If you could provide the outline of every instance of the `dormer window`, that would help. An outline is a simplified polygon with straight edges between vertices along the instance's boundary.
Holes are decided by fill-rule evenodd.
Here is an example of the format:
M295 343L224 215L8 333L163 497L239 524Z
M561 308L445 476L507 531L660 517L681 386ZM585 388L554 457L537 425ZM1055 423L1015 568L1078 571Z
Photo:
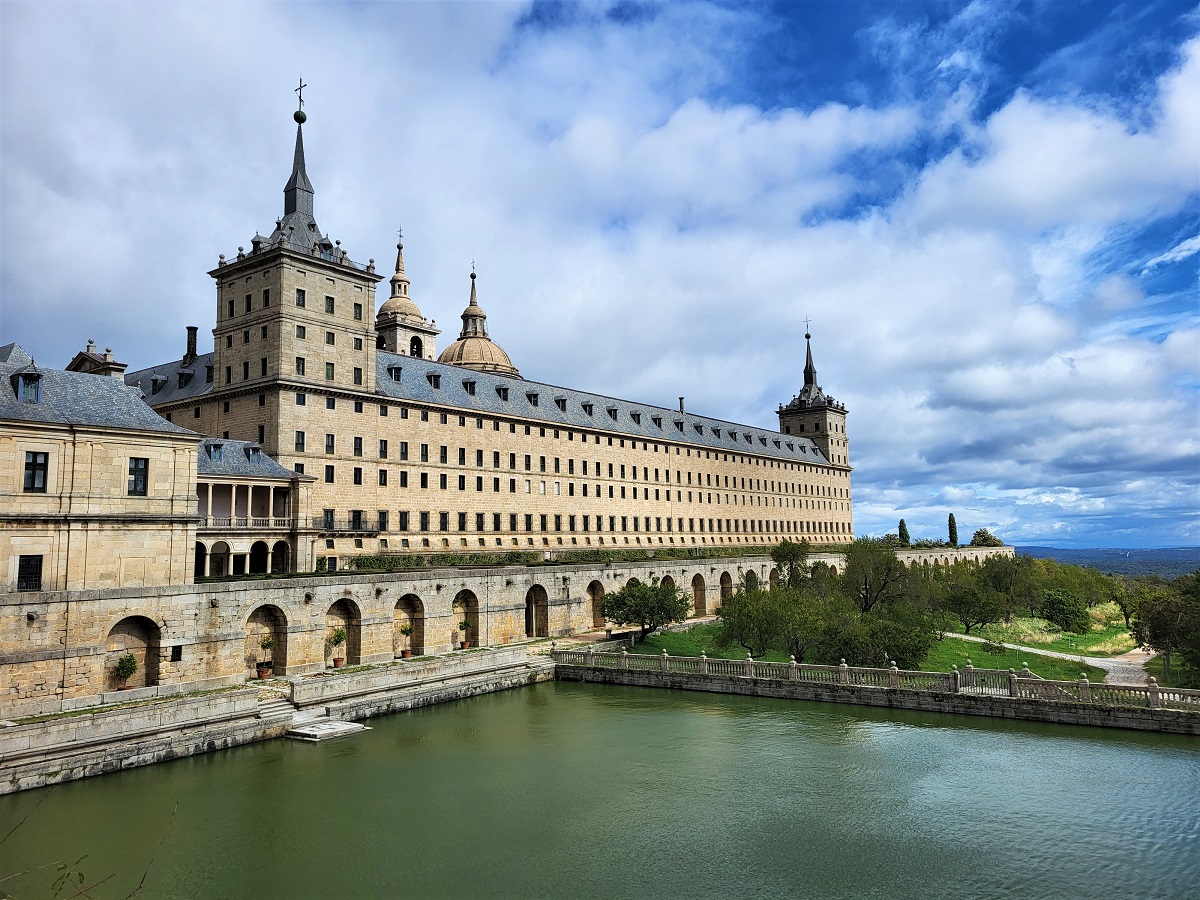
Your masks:
M781 446L781 442L778 440L773 440L772 442L778 450Z
M789 442L786 445L789 451L794 451L795 447L793 443Z
M258 445L249 445L245 447L245 452L248 460L254 462L258 460L260 455L261 449Z
M206 383L213 383L213 365L206 365L205 369L206 369L205 377Z
M41 373L36 371L24 371L16 374L13 379L16 398L20 403L35 404L40 403L40 393Z
M183 388L192 380L193 374L192 370L183 369L178 371L178 387Z
M675 420L674 424L678 431L683 432L684 428L684 424L685 424L683 420Z
M527 392L526 395L527 399L531 406L535 407L539 407L539 397L538 393L534 392Z
M164 376L156 375L152 376L151 381L152 395L156 395L168 381Z
M611 407L607 407L606 411L609 416L613 421L617 420L618 409L614 406L609 406Z
M753 436L748 433L743 433L743 436L746 442L752 444L753 442Z
M656 427L661 429L662 425L662 418L659 416L652 416L651 420Z
M715 436L719 438L721 435L721 431L719 427L712 427L712 431Z
M509 388L505 386L496 386L496 392L499 398L504 401L509 401Z
M208 456L211 461L218 462L222 461L223 457L223 444L217 443L211 443L207 445Z
M641 412L631 412L630 416L634 423L640 425L641 421Z
M400 366L389 366L387 369L387 373L393 382L401 383L403 368Z
M589 402L585 402L581 404L584 411L588 416L592 416L594 413L594 405Z
M555 398L555 403L557 407L560 411L565 412L566 410L567 402L565 398L558 397L560 398Z
M431 372L427 374L427 379L432 388L440 389L440 374Z
M465 380L462 382L465 392L470 396L475 396L476 392L476 382L473 380Z
M760 436L759 439L760 443L764 446L768 445L767 444L767 441L765 437Z
M693 426L697 434L703 435L703 424L694 424Z

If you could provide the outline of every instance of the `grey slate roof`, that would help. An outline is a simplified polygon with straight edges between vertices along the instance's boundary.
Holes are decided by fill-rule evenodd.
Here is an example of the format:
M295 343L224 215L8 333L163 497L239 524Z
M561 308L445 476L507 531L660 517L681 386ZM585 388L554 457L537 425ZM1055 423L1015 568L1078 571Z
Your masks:
M161 417L142 400L137 390L128 387L117 378L38 367L41 378L40 403L19 403L13 382L15 374L33 363L27 353L16 343L0 347L0 419L51 424L85 425L101 428L119 428L189 435L194 433L168 422Z
M807 464L827 464L823 454L810 439L645 404L637 403L526 380L470 370L379 350L377 356L376 392L387 397L456 408L466 414L503 415L538 420L550 426L585 431L622 434L640 440L688 444L710 450L757 455ZM474 382L474 394L469 393L464 382ZM393 379L392 369L400 369L400 381ZM507 389L508 400L504 400L497 389ZM429 376L435 376L440 386L435 388Z
M206 367L212 365L213 352L198 356L187 368L182 365L182 360L176 360L145 369L124 374L125 384L140 388L143 395L157 405L175 401L185 400L211 393L215 384L206 381ZM191 377L183 387L179 385L179 376L181 372L190 373ZM153 392L153 381L156 376L160 379L160 387L158 393Z
M290 479L301 476L283 466L263 452L258 444L254 442L207 438L201 443L198 456L198 473L200 477L217 475L277 479ZM213 449L220 447L219 458L214 458Z

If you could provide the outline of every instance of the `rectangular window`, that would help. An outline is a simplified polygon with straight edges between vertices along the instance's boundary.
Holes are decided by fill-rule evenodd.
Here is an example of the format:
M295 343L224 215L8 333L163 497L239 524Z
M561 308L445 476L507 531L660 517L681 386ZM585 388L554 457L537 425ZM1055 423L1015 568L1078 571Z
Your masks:
M517 523L518 519L517 514L509 514L509 532L517 532Z
M353 372L353 384L362 386L363 382L363 369L359 367L354 367Z
M297 307L305 307L306 303L305 290L297 288L295 292L295 303ZM303 337L303 334L298 333L297 337ZM302 328L302 326L298 326L298 328Z
M524 519L524 530L527 532L531 532L533 529L533 518L531 514L525 514Z
M360 414L364 412L364 406L362 401L354 401L354 412Z
M409 513L406 511L399 512L398 525L398 529L401 531L408 531L410 526L409 521Z
M466 452L465 448L458 448L458 465L462 466L466 464Z
M378 473L378 482L380 486L387 486L388 482L387 471L386 469L380 469Z
M388 512L385 510L378 510L378 530L385 533L388 529Z
M325 336L325 345L335 345L335 333L331 331L326 331Z
M324 483L334 483L334 465L326 465L324 468Z
M424 472L420 472L420 480L419 484L422 489L428 489L428 473Z
M439 531L445 531L449 530L449 512L439 512Z
M422 532L429 531L430 527L429 512L421 512L419 525Z
M385 439L379 439L379 457L385 460L388 456L388 441Z
M465 480L466 476L460 474L458 477L458 490L463 491L465 490Z
M270 306L270 289L264 289L262 293L263 307L265 308Z
M302 376L305 374L305 357L295 357L295 374Z
M354 338L353 341L354 346L354 350L359 351L363 350L363 343L361 338Z
M541 514L539 518L540 532L546 532L547 530L548 517L547 514Z
M42 555L19 555L17 591L42 591Z
M457 530L461 532L467 530L467 513L463 512L459 512L457 515Z
M295 452L304 452L305 448L305 431L295 431Z
M407 440L400 443L400 460L405 461L409 460L409 449Z
M231 297L227 302L227 317L233 317L235 314L235 302Z
M268 373L268 361L266 357L262 357L264 358L260 358L260 376L266 376Z
M355 467L353 470L353 484L360 485L363 483L363 471L361 467Z
M335 436L332 434L325 434L325 453L332 454L335 452Z
M128 470L128 496L147 496L148 471L148 458L130 458Z
M448 464L448 447L442 444L439 449L439 463L444 464Z
M501 530L501 525L502 521L500 513L493 513L492 518L493 522L492 526L492 530L497 532Z
M242 376L243 380L247 380L250 376L249 373L249 369L250 365L248 361L243 361L243 372Z
M360 458L363 454L363 443L361 437L353 437L353 455Z
M257 441L260 445L265 443L265 425L261 424L257 426Z
M363 317L363 305L360 303L353 303L353 318L356 320L361 321Z
M43 452L26 452L25 456L24 479L24 492L45 493L47 488L48 454Z
M336 400L333 396L326 397L326 406L327 410L332 410L336 409Z
M335 301L333 296L325 296L325 312L332 315L335 311Z
M328 361L325 365L325 379L331 381L335 379L335 368L334 363Z
M251 312L252 308L252 295L248 294L244 296L244 311L247 313Z
M225 384L232 384L232 366L225 366Z

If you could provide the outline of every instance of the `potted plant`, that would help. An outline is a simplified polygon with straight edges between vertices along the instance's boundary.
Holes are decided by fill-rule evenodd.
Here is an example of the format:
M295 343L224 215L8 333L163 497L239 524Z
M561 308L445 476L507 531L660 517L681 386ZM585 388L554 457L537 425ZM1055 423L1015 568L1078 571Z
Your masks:
M340 648L345 642L347 638L347 633L344 627L338 627L333 632L330 638L330 642L333 649L333 664L334 668L339 668L343 667L345 660L344 656L340 655Z
M137 671L138 667L136 658L131 653L127 653L119 657L113 669L113 678L117 683L117 690L127 690L128 686L125 682Z
M470 645L470 640L466 638L466 636L470 628L470 621L465 619L458 624L458 630L462 632L464 637L460 641L460 649L467 649Z
M258 678L263 679L270 677L273 669L273 659L269 658L263 661L259 661L256 666ZM273 650L276 645L276 639L269 633L264 635L260 641L260 646L263 651L269 654Z
M410 622L406 622L400 626L400 633L403 635L407 642L411 642L411 637L414 632L413 626ZM412 654L411 647L406 647L401 650L402 658L406 659L411 658Z

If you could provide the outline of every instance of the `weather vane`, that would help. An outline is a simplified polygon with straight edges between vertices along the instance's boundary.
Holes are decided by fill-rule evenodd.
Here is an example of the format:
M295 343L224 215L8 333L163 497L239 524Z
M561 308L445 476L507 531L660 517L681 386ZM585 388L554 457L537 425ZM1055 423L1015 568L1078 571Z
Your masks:
M294 91L298 93L299 101L299 108L302 109L303 107L303 98L302 93L303 89L308 86L303 82L301 75L299 87Z

